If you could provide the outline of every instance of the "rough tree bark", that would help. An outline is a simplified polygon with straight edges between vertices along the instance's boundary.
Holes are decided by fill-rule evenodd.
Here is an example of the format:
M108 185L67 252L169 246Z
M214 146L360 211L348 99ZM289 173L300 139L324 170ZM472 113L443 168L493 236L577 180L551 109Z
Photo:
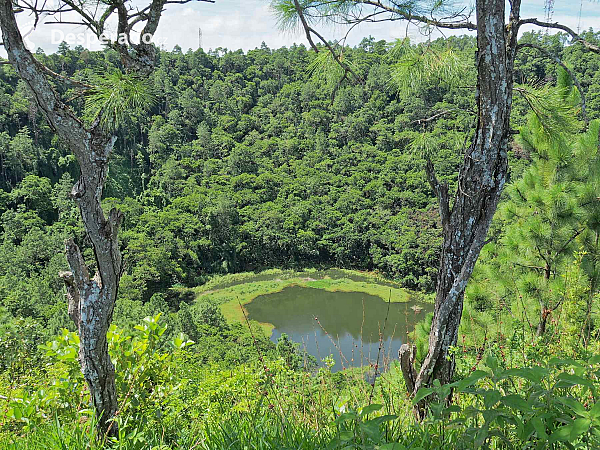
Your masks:
M407 344L401 348L399 355L407 386L412 395L436 378L443 384L450 381L454 373L455 361L448 351L450 347L456 345L463 306L464 291L482 247L505 184L508 166L507 151L510 134L510 115L512 103L513 68L516 51L520 0L513 1L508 25L505 25L505 0L476 0L477 26L477 46L476 63L478 74L476 98L478 109L478 118L473 142L467 151L459 173L458 186L452 205L449 204L448 187L437 180L431 163L427 163L426 172L431 186L438 198L443 232L443 244L439 270L434 313L427 354L417 375L410 359L404 354L413 350ZM424 412L422 405L417 410L417 415L422 419Z
M70 271L61 273L67 289L68 311L78 330L80 339L79 362L97 414L100 432L116 435L118 426L110 421L118 409L115 385L115 370L109 355L106 334L111 321L123 267L117 234L122 221L122 214L114 208L106 216L100 204L108 172L109 157L117 138L100 127L100 116L88 128L62 101L46 76L65 78L55 74L36 60L26 47L15 20L15 9L28 10L39 20L41 13L73 12L79 14L82 24L98 37L103 35L107 19L116 11L119 34L128 36L128 45L109 41L110 46L119 52L125 70L146 76L154 69L155 49L148 38L154 35L166 3L186 3L191 0L152 0L146 8L134 9L123 0L116 0L105 5L101 1L89 11L85 9L87 4L71 0L63 0L54 12L46 10L46 3L26 2L21 5L12 0L0 0L0 24L4 46L8 54L9 62L31 90L35 103L53 129L67 144L79 163L81 176L70 194L77 203L85 229L91 242L96 262L95 273L91 276L78 247L72 239L66 242L66 253ZM129 35L136 24L143 24L140 41L135 45ZM198 0L208 2L213 0Z
M88 129L60 99L46 78L42 67L26 48L16 23L11 0L0 0L0 21L3 39L10 61L17 72L30 89L37 105L44 114L50 125L67 144L76 157L81 171L80 179L73 188L71 195L78 204L82 219L93 248L97 266L95 275L91 277L78 247L72 239L66 242L67 258L71 271L60 273L66 284L70 316L78 328L80 339L79 359L82 372L89 388L94 406L99 416L101 430L108 430L107 422L117 410L114 369L108 351L106 332L110 323L122 270L122 262L117 236L122 217L118 211L113 209L106 218L101 206L101 198L108 171L109 156L116 138L102 132L96 122Z
M450 381L454 373L455 361L449 354L449 347L456 345L463 306L464 291L482 247L506 181L508 167L507 152L511 133L509 120L512 104L513 69L517 48L517 35L519 27L520 0L512 0L508 25L505 21L505 0L476 0L476 25L460 12L440 20L424 15L416 15L407 7L383 0L350 0L346 2L358 7L354 10L344 3L339 14L352 25L371 20L375 14L389 13L388 20L402 19L439 28L476 30L478 51L476 57L478 76L476 98L478 109L478 117L473 142L466 152L463 164L459 172L458 187L451 204L449 199L448 186L437 181L432 162L426 162L427 178L439 201L439 210L442 224L443 244L439 267L438 280L432 328L430 334L428 352L418 374L414 368L415 352L414 346L405 343L398 352L408 392L413 395L422 387L430 385L435 378L443 384ZM330 12L321 10L321 1L303 6L305 12L312 7L312 18L326 19ZM299 20L307 35L317 33L303 20ZM423 401L417 408L417 415L422 418L425 410ZM375 8L375 12L364 12L364 6ZM279 3L288 7L286 0Z
M274 0L272 4L282 23L286 26L301 24L312 46L311 34L323 39L309 24L307 20L341 22L351 25L351 29L359 23L403 20L410 23L426 24L432 28L473 30L477 32L477 46L476 63L478 74L476 97L478 116L473 142L467 151L459 174L458 187L451 204L449 200L448 185L438 182L432 163L427 161L426 170L427 178L438 199L442 225L443 245L439 268L434 314L427 355L418 374L414 368L415 350L411 344L404 344L398 352L408 392L413 395L422 387L429 386L435 378L443 384L450 381L454 372L455 362L448 349L456 344L462 312L464 291L482 247L506 181L508 167L507 152L511 133L509 121L512 103L514 59L519 48L517 41L520 25L528 24L560 30L569 34L574 42L580 43L589 51L600 53L600 47L587 42L573 30L559 23L542 22L534 18L519 19L521 0L509 0L510 10L506 23L505 0L476 0L476 23L472 23L462 9L439 20L433 11L429 14L419 14L420 8L428 3L403 4L388 0L340 0L323 8L323 2L307 0L301 4L294 0ZM416 407L418 417L423 418L425 401ZM294 7L300 16L290 20L289 11ZM328 48L335 56L335 51Z

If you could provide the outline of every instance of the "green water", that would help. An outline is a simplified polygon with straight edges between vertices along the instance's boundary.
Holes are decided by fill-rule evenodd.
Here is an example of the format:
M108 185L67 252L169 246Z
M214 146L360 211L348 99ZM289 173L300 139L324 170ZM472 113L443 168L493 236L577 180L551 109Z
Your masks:
M285 332L293 341L300 343L303 349L319 361L331 354L336 362L332 370L365 365L376 362L379 354L379 366L384 367L392 360L397 358L397 353L401 344L406 341L407 333L412 331L416 323L424 318L433 308L433 304L413 302L389 304L379 297L358 292L331 292L319 289L294 286L283 289L281 292L259 296L245 306L251 320L273 324L275 328L271 337L274 342ZM383 337L380 353L380 331ZM413 309L416 305L421 311Z

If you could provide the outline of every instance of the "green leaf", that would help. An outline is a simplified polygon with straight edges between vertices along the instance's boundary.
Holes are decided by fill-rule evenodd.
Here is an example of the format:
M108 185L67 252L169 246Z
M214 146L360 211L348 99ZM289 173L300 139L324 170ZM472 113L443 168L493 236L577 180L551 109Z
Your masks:
M596 402L590 410L589 413L592 418L596 418L600 416L600 402Z
M486 366L490 368L493 372L496 372L498 368L498 362L497 358L492 355L488 355L485 362Z
M371 421L363 423L361 423L359 425L360 430L370 438L370 439L374 441L378 441L380 438L380 433L378 424Z
M558 401L563 404L569 408L575 413L580 416L582 416L587 415L587 411L583 405L578 401L570 397L560 397L559 396Z
M489 423L487 423L480 429L479 429L475 437L475 443L474 441L475 448L481 448L488 436L489 428Z
M336 423L341 423L347 421L351 421L356 420L360 417L353 411L349 411L351 412L344 413L339 416L336 420Z
M481 412L483 413L482 414L486 423L491 423L502 413L498 410L485 410Z
M511 394L501 398L501 402L510 408L520 411L528 411L531 409L527 402L520 396L515 394Z
M515 368L504 371L502 374L499 374L499 379L504 379L510 376L514 376L522 378L535 383L540 383L543 378L548 375L549 371L546 369L538 368L534 369L530 368Z
M484 405L486 408L490 408L497 404L500 400L501 394L499 391L495 390L489 390L491 391L486 391L484 394Z
M511 441L499 430L490 430L488 434L488 436L493 437L497 437L501 439L507 444L507 448L510 448L511 446Z
M566 425L559 428L552 433L549 439L549 443L553 443L559 441L565 441L570 439L570 438L572 427L571 425Z
M589 387L593 387L593 383L589 380L573 374L564 372L558 375L559 382L557 382L556 387L560 388L569 387L577 385L581 385Z
M349 441L353 439L354 435L352 432L348 431L343 431L341 432L340 433L340 440L345 441Z
M573 442L581 435L587 432L591 423L591 420L586 418L578 418L573 422L569 440Z
M565 366L563 365L580 367L582 366L581 362L578 361L570 358L566 358L562 359L552 357L548 363L548 365L553 366Z
M386 422L389 422L397 419L399 417L396 415L384 415L377 417L370 420L365 423L369 424L373 424L377 426L378 427L382 424Z
M365 407L361 409L360 415L361 417L365 417L373 412L378 411L384 406L380 404L372 404Z
M417 404L419 402L426 397L432 394L435 391L431 388L420 388L413 399L413 405Z
M546 432L546 427L544 423L540 417L534 417L531 422L532 422L534 428L537 434L538 438L546 440L548 436Z
M462 411L462 410L459 406L455 405L451 405L447 407L446 407L444 411L445 413L449 414L454 413L458 413Z
M462 392L466 388L472 386L479 380L490 375L486 372L481 370L476 370L468 377L452 384L456 386L456 391Z

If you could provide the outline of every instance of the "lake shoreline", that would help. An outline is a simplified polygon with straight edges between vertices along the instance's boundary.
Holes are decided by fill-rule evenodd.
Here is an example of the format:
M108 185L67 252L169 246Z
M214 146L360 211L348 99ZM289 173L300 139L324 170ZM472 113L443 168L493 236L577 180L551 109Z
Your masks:
M432 295L411 291L390 280L386 279L375 273L343 269L328 269L324 270L312 269L301 271L271 269L257 274L252 272L227 275L218 277L194 289L194 302L205 301L220 305L221 310L227 321L231 323L246 321L247 314L244 306L251 302L259 296L277 293L288 287L300 287L320 289L330 292L358 292L379 297L386 302L401 303L417 300L424 303L429 303L433 301ZM263 323L257 322L267 337L271 336L274 326L269 323Z

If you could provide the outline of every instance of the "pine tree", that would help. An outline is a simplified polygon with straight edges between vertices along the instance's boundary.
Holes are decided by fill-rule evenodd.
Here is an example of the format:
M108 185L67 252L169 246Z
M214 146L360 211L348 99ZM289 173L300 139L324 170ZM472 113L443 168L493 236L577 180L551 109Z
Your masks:
M568 118L576 116L567 110L578 103L577 95L564 71L560 68L557 87L543 96L552 103L552 96L564 106L557 108L546 108L554 117L545 116L539 112L529 114L527 124L520 132L518 142L531 156L532 162L519 179L509 184L506 189L507 199L500 205L498 220L504 224L502 236L497 245L487 250L494 253L497 260L478 270L478 278L486 277L492 284L491 291L499 298L519 298L523 306L537 304L539 317L535 333L540 336L545 333L549 316L564 303L569 280L564 276L578 249L584 247L586 274L590 279L588 309L591 314L591 301L597 289L598 271L598 185L597 152L598 121L592 122L587 132L576 134L581 125ZM481 293L470 289L470 296L480 297ZM532 96L528 101L536 101Z

